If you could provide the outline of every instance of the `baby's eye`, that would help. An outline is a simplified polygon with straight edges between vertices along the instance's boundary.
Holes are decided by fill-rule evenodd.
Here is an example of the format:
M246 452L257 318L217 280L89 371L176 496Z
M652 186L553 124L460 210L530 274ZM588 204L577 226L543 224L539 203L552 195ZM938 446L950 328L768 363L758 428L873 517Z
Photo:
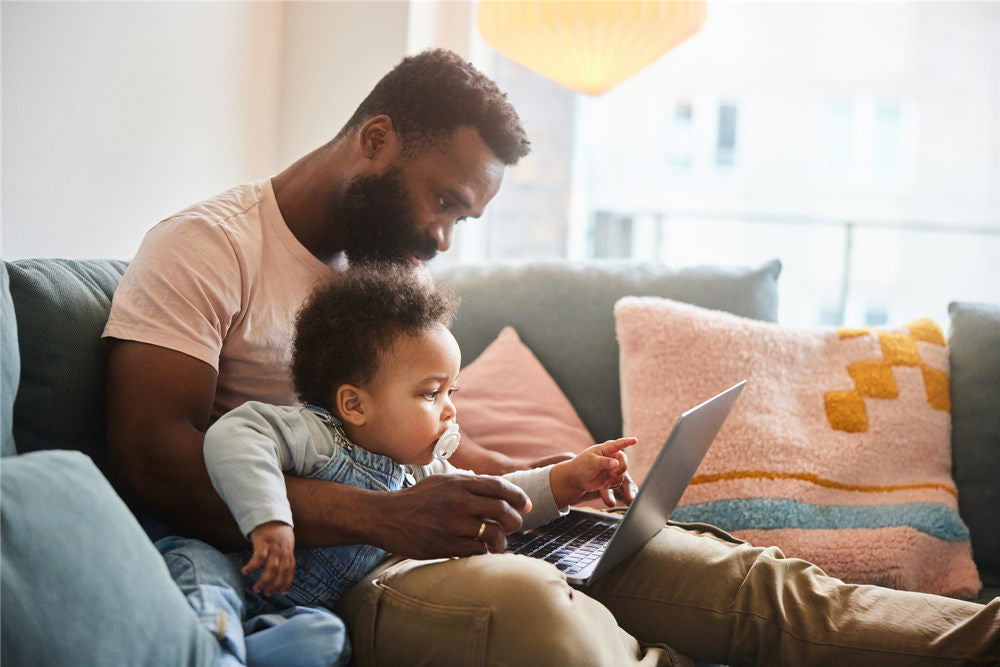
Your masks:
M459 388L457 387L451 387L448 391L449 396L453 395L453 394L459 390Z
M430 392L426 392L422 395L424 399L432 402L435 401L440 392L436 390Z

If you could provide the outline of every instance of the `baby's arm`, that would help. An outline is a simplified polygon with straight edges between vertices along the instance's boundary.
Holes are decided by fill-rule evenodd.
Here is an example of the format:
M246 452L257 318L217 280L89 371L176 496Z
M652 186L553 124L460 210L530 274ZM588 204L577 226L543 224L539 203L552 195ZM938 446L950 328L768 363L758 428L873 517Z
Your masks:
M291 511L284 482L284 471L300 473L311 464L299 443L308 437L296 420L295 414L273 406L252 402L243 405L225 415L209 428L205 438L205 461L213 484L236 518L241 530L253 542L253 556L243 569L244 575L264 568L253 590L270 595L275 592L287 592L294 573L294 537Z
M615 489L626 483L627 459L623 450L637 443L637 438L627 437L591 446L572 459L554 465L550 470L550 483L553 497L558 507L565 507L580 500L586 493L603 489Z

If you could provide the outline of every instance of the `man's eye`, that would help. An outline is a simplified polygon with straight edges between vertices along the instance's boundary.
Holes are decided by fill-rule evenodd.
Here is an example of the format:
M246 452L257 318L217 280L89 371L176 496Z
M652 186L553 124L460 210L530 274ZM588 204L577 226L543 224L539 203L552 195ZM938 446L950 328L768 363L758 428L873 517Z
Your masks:
M444 198L440 197L438 199L440 207L444 211L449 210L454 205L450 201Z

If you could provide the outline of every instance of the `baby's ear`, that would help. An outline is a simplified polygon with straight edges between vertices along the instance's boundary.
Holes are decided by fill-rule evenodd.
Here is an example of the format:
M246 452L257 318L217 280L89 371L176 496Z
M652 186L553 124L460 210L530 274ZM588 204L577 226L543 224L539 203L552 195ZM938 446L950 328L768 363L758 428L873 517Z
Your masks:
M341 420L346 423L355 426L363 426L366 421L366 415L365 392L356 386L348 384L342 384L335 390L334 403Z

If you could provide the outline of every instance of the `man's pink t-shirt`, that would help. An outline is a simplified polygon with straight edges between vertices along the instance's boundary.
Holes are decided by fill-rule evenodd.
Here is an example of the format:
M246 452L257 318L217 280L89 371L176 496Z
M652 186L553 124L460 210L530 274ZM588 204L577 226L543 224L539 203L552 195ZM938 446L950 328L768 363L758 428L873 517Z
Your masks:
M136 341L179 351L211 365L219 374L213 414L214 418L250 399L286 406L297 403L289 373L295 316L303 300L317 282L335 275L335 270L321 262L299 243L282 219L269 178L251 184L239 186L189 208L157 224L146 235L116 291L103 337Z

